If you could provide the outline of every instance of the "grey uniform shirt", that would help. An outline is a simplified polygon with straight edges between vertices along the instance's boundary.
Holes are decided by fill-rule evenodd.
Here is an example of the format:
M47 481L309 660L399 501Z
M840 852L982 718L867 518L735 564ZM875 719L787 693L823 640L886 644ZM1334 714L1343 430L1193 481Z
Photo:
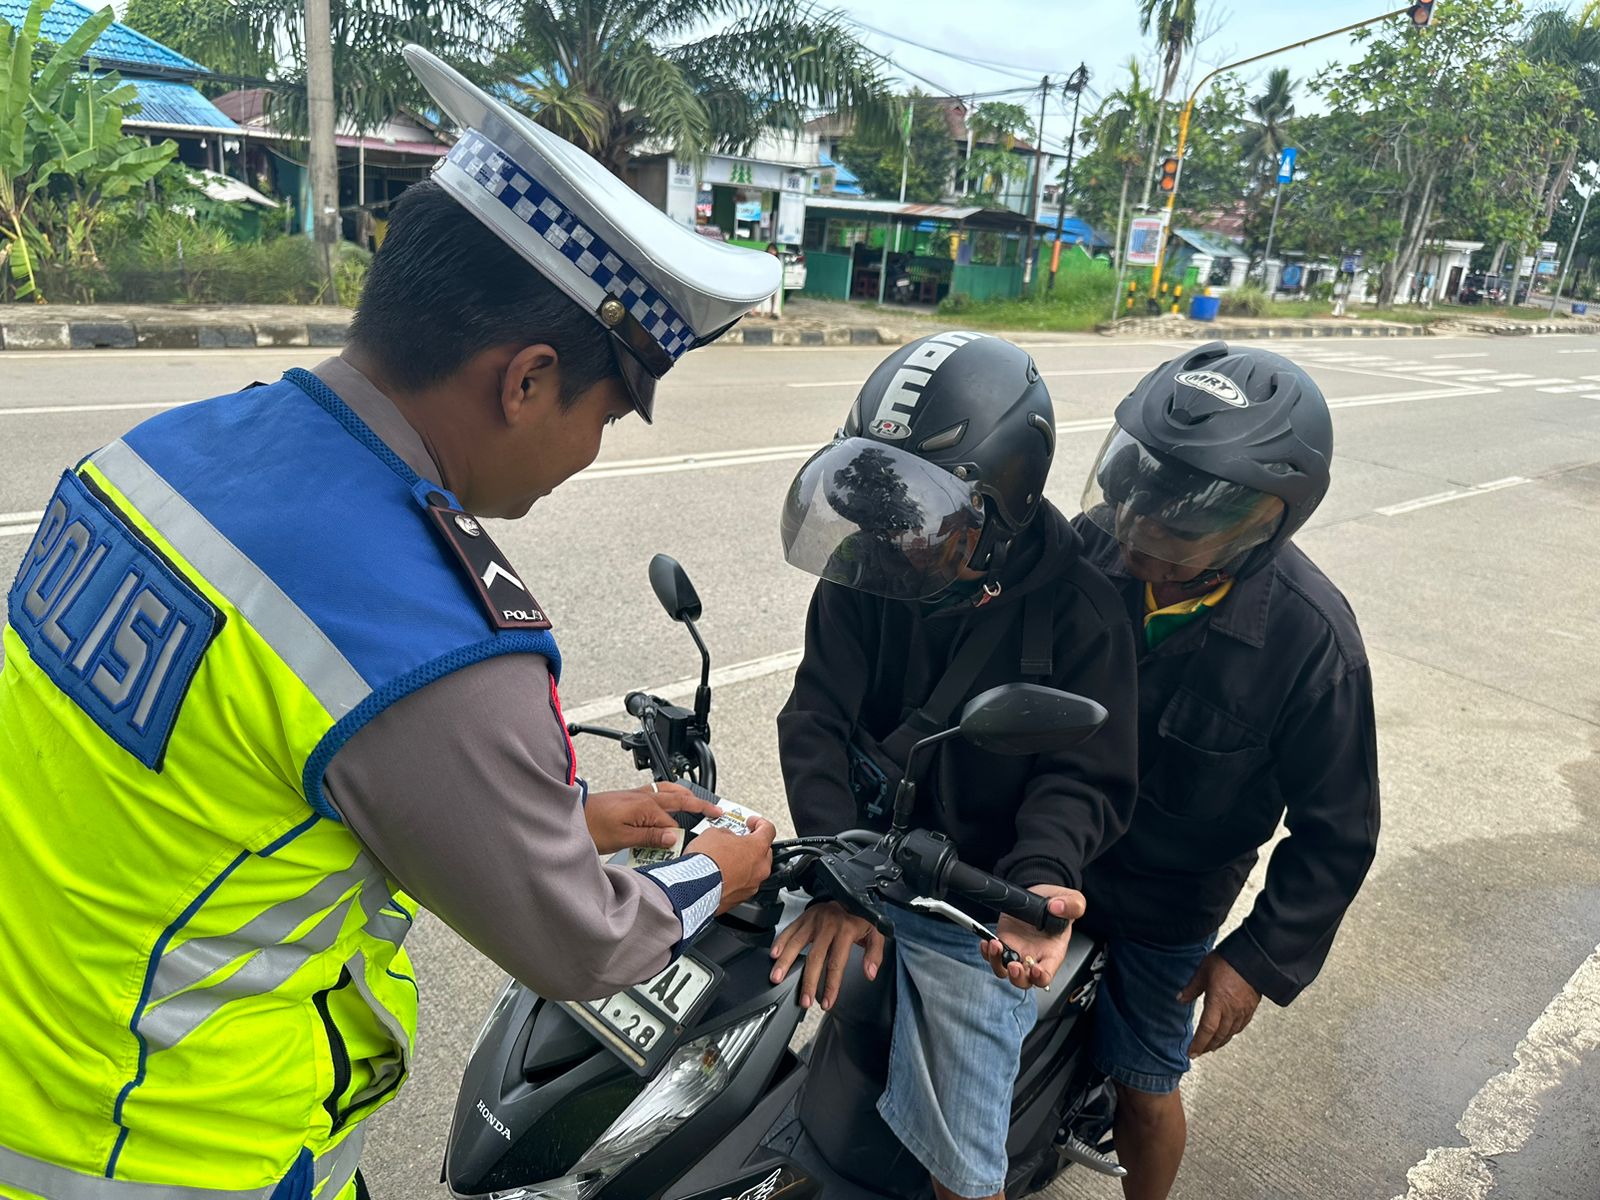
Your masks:
M720 874L711 896L699 886L696 902L678 911L672 885L711 878L715 863L695 855L651 874L602 866L584 820L582 787L568 783L569 747L557 710L546 658L522 652L495 657L455 671L392 704L359 731L335 754L324 776L324 792L356 837L410 895L516 978L552 998L598 998L645 979L667 966L677 944L703 924L720 899ZM404 461L425 478L440 480L440 471L417 433L380 389L346 361L332 357L313 371Z

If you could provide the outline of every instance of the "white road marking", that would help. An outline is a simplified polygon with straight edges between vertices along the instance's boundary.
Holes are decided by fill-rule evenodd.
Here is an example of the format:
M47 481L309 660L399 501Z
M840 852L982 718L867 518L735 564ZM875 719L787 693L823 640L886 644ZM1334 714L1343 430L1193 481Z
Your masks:
M713 688L752 680L795 669L801 660L802 649L791 650L712 670L709 680ZM568 724L585 724L625 713L625 697L618 694L562 710ZM641 689L672 702L692 697L700 685L699 675L695 675L657 687Z
M0 526L0 538L30 535L37 531L37 523L31 524Z
M1392 505L1377 508L1374 512L1386 516L1396 516L1416 511L1424 508L1460 500L1490 492L1526 484L1533 481L1525 477L1513 476L1463 489L1457 489L1422 497Z
M43 350L9 350L0 352L0 364L21 360L59 360L65 362L87 358L106 360L125 358L137 358L152 362L167 359L214 358L224 356L241 357L251 355L292 355L304 358L319 348L302 346L274 347L251 346L232 348L159 350L151 349ZM324 357L339 353L336 347L325 348Z
M1536 387L1567 382L1566 380L1558 377L1552 377L1548 378L1538 378L1530 379L1518 385L1518 386L1526 388Z
M45 512L41 511L31 511L4 513L0 513L0 525L6 525L27 522L32 522L36 523L42 519Z
M1567 1072L1600 1047L1600 950L1599 946L1574 973L1533 1024L1515 1050L1516 1065L1488 1080L1470 1102L1456 1126L1468 1145L1432 1148L1407 1174L1407 1191L1394 1200L1483 1200L1495 1187L1489 1160L1524 1148L1542 1111L1545 1098L1560 1086Z
M1481 381L1498 384L1525 384L1533 380L1535 376L1524 374L1491 374Z
M0 406L0 416L41 415L129 410L163 410L179 407L195 401L178 401L174 402L127 402L92 404L74 404L15 407Z
M1489 352L1465 352L1463 353L1456 353L1436 355L1433 357L1438 360L1449 359L1461 359L1490 357Z
M1121 367L1044 371L1040 374L1046 377L1081 377L1141 373L1145 373L1153 368L1149 365L1137 365ZM860 387L863 382L860 378L842 381L807 381L785 383L786 387L794 389L806 389L847 386Z
M1563 386L1542 386L1537 389L1541 392L1552 394L1568 394L1593 390L1593 385L1588 383L1568 383Z
M1600 353L1600 350L1594 349L1566 349L1557 351L1558 354L1591 354Z

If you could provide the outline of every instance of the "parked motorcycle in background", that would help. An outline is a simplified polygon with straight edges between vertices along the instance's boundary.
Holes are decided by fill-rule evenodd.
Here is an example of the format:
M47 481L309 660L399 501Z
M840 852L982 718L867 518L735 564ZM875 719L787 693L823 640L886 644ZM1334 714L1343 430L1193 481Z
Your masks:
M943 916L985 939L993 932L949 900L1020 918L1044 930L1061 926L1043 898L961 862L943 835L913 828L916 769L939 742L958 736L992 753L1030 755L1066 748L1093 735L1107 715L1094 701L1033 684L1005 684L970 701L957 724L912 749L887 832L862 831L776 842L772 875L757 895L712 923L659 976L600 1001L552 1001L509 981L472 1047L450 1131L443 1176L454 1197L477 1200L864 1200L871 1197L930 1200L929 1177L878 1116L875 1104L885 1085L895 997L892 968L867 982L856 958L837 1002L807 1046L790 1048L801 1019L798 970L772 985L770 951L775 935L813 899L833 900L890 934L889 904ZM1007 1195L1037 1193L1073 1162L1112 1176L1123 1174L1108 1151L1115 1093L1088 1061L1088 1020L1105 963L1099 946L1076 935L1050 992L1037 992L1041 1018L1025 1044L1013 1100ZM569 732L615 739L655 779L676 781L725 808L714 824L739 832L748 811L717 797L710 725L710 656L697 629L701 603L684 570L659 554L650 563L651 586L671 617L686 625L702 656L701 680L692 710L637 691L624 704L638 726L628 732L573 724Z

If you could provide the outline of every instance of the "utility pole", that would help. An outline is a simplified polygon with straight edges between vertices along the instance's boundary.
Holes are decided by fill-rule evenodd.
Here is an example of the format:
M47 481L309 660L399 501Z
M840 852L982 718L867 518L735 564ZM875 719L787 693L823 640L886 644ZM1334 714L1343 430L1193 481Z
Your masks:
M325 303L338 300L334 284L334 257L338 236L338 187L331 30L329 0L305 0L310 193L314 237L319 265L324 283L323 299Z
M899 194L899 202L902 207L905 203L908 181L910 144L914 115L914 100L908 96L904 132L904 140L902 172ZM880 307L884 304L887 277L889 228L886 227L883 248L880 259L880 279L878 293L878 303ZM899 223L891 216L890 224L894 229L896 237L896 251L898 251Z
M1023 260L1023 281L1025 289L1031 281L1033 250L1042 187L1043 131L1046 102L1050 88L1050 78L1046 75L1042 80L1038 130L1035 139L1035 160L1031 192L1028 198L1027 215L1029 223L1025 240Z
M1074 95L1072 132L1068 142L1068 159L1059 194L1057 233L1047 288L1047 292L1053 291L1059 266L1063 237L1067 192L1071 182L1082 93L1090 79L1090 73L1085 63L1080 63L1079 67L1071 74L1063 85L1064 89Z
M1552 298L1550 312L1554 314L1571 265L1575 259L1576 247L1579 241L1593 193L1592 187L1590 193L1585 195L1583 206L1570 243L1569 252L1564 262L1561 275Z

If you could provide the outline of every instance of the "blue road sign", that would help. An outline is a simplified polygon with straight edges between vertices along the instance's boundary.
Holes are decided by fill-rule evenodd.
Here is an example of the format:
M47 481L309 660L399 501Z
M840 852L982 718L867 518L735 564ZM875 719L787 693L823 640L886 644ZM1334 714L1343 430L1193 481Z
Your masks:
M1282 150L1277 178L1278 183L1287 183L1292 181L1294 173L1298 151L1297 147L1286 147Z

